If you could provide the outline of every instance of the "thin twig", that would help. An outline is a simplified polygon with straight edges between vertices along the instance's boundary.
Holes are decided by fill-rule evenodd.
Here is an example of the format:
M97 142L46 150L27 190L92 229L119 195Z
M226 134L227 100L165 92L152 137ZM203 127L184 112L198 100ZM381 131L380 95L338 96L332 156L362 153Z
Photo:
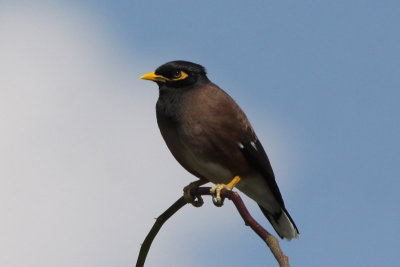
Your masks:
M145 261L149 250L152 243L155 237L164 223L174 214L181 208L187 204L183 197L181 197L171 206L163 213L156 219L156 221L142 244L141 247L136 265L136 267L140 267L144 266Z
M279 245L279 241L259 224L253 218L248 211L238 193L228 190L223 189L221 192L221 197L231 199L245 222L246 225L250 226L253 230L267 245L278 262L280 267L289 267L289 261L287 256L282 251ZM145 239L141 247L136 265L136 267L143 267L149 250L153 240L164 223L174 214L187 203L182 196L174 204L158 217L155 223ZM191 190L191 194L195 199L200 200L202 195L210 195L210 187L199 187Z

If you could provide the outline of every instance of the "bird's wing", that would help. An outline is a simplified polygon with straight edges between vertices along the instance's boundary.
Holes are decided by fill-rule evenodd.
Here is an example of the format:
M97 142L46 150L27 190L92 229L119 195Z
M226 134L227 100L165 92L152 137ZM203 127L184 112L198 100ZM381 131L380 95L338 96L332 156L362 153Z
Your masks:
M273 193L276 199L283 208L284 204L280 191L276 182L272 167L265 151L257 137L254 141L241 142L240 148L244 156L250 165L261 173L265 179L270 189Z
M209 84L191 92L195 95L190 98L190 105L186 105L186 110L182 114L186 117L186 121L198 120L196 124L186 128L186 133L195 131L199 128L194 126L202 125L203 132L195 138L189 138L187 142L202 139L207 140L201 143L203 148L207 143L213 147L205 147L206 152L212 151L214 153L206 153L207 159L211 155L215 155L215 160L220 160L221 165L226 166L228 161L231 164L240 164L240 159L235 158L238 142L242 153L239 157L243 155L248 164L261 173L279 205L284 208L282 196L276 183L275 178L270 162L247 117L234 100L224 91L214 84ZM192 148L199 148L199 145L193 145ZM232 165L229 169L233 170ZM193 133L189 136L195 136Z

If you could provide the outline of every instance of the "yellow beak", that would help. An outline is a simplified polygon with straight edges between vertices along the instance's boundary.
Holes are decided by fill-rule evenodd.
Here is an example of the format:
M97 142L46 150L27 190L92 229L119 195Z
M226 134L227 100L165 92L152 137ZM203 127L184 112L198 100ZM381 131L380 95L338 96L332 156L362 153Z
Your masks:
M167 78L161 75L154 74L156 73L154 72L150 72L146 74L145 74L139 78L147 80L149 80L157 82L164 82L168 79Z

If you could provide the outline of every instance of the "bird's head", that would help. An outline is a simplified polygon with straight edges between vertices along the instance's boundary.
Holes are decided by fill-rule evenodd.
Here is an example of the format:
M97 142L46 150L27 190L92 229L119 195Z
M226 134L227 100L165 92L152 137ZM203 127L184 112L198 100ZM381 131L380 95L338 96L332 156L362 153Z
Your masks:
M165 88L174 88L178 89L183 88L188 88L192 87L197 84L203 82L208 82L208 79L206 75L206 71L204 67L198 64L186 61L178 60L180 61L172 61L164 64L159 67L153 72L148 73L140 77L141 79L150 80L155 82L159 85L160 89Z

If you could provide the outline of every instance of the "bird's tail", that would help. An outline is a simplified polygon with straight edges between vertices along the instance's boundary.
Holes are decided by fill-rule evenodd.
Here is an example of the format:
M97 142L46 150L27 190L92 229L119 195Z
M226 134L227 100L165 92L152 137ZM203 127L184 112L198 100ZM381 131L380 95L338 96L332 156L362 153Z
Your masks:
M260 206L261 209L263 213L267 218L277 233L282 239L284 238L288 240L290 240L293 238L299 238L299 232L294 222L291 217L287 211L284 207L282 208L280 213L274 214L269 213L269 212L262 207Z

